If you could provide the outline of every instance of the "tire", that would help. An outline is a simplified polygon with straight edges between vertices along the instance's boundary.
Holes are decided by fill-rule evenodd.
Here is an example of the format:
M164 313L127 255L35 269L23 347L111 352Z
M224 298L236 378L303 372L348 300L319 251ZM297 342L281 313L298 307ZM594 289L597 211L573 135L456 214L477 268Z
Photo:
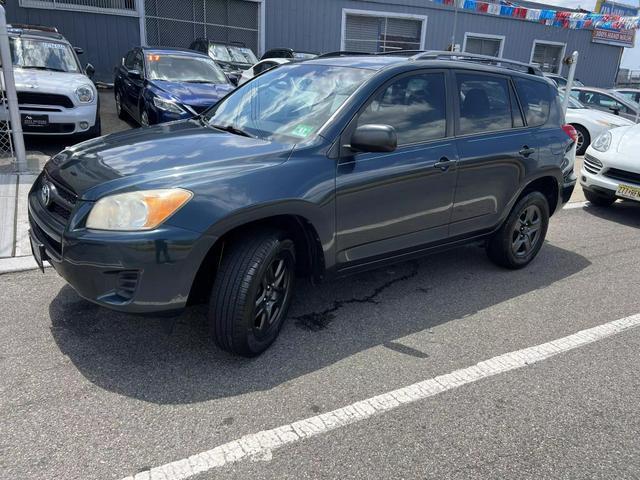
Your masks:
M578 155L584 155L591 142L591 138L589 133L586 128L582 126L577 124L572 124L576 130L578 134L578 139L577 144L578 142L576 153Z
M122 107L122 98L121 94L117 89L114 96L115 100L115 105L116 111L118 118L122 120L126 120L127 119L127 115L123 108Z
M269 230L262 230L228 243L215 279L210 298L208 320L210 333L216 344L222 349L241 356L253 357L262 353L275 341L286 318L292 297L295 277L295 244L281 232Z
M148 115L147 111L143 108L140 115L140 126L144 128L150 126L149 118Z
M616 200L616 196L608 196L597 193L584 189L583 190L586 199L591 203L597 206L608 207L612 205Z
M518 201L500 229L492 236L487 245L487 253L490 259L499 266L511 269L520 269L529 264L537 255L544 244L549 222L549 206L546 198L541 192L530 192Z

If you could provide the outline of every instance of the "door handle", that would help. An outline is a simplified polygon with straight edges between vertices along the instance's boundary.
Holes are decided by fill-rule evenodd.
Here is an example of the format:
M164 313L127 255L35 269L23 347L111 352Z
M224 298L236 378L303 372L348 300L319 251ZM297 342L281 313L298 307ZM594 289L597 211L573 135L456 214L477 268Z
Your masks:
M535 149L531 148L527 146L524 146L519 152L520 155L524 157L528 157L535 153Z
M441 170L443 172L448 170L451 166L451 161L446 157L442 157L438 162L434 164L434 167Z

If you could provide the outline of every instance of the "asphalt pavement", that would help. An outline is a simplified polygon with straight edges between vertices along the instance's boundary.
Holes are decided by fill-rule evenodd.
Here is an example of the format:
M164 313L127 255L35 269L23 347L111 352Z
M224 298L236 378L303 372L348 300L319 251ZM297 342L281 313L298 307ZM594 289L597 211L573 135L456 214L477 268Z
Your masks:
M605 209L577 204L553 217L545 247L530 267L513 273L490 264L481 248L469 247L316 286L300 281L290 316L277 342L262 356L248 361L221 352L207 340L203 307L193 307L176 318L138 317L108 311L84 301L51 270L0 275L0 379L0 479L119 479L138 474L137 478L258 478L437 478L640 478L639 367L640 328L624 331L516 370L504 372L274 449L194 476L147 476L144 472L254 434L312 417L505 354L548 342L640 313L639 247L640 205L627 202Z

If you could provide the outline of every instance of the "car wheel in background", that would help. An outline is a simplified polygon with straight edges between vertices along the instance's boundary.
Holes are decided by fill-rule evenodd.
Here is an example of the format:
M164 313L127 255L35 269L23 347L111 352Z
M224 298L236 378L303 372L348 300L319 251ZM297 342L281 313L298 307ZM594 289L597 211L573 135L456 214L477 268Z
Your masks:
M547 232L549 221L549 206L546 198L541 192L530 192L520 199L511 212L502 226L490 239L487 246L487 252L490 259L495 263L506 268L515 269L523 268L535 258L542 247Z
M610 196L597 193L584 189L583 190L586 199L591 203L597 206L607 207L612 205L616 201L616 197L612 195Z
M591 142L590 135L586 128L580 125L576 124L572 124L576 130L578 135L577 142L577 146L576 155L584 155Z
M219 347L229 352L248 357L259 355L271 345L276 338L286 318L291 301L295 277L295 244L282 232L270 230L262 230L233 240L225 244L211 294L208 318L211 335Z
M149 119L147 111L143 109L143 110L140 117L140 123L142 127L147 127L151 124L149 124Z
M117 117L123 120L126 119L126 114L122 107L122 98L120 92L116 90L115 95L115 102Z

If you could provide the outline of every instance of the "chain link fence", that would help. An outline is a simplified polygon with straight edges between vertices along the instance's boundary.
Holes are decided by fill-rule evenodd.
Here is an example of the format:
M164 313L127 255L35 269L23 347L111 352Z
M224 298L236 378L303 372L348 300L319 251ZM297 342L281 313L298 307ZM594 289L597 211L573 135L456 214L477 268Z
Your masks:
M13 169L15 168L15 156L13 147L12 134L10 126L8 105L5 94L4 87L0 91L0 107L1 111L0 116L0 165L4 170ZM0 80L3 86L5 85L4 78L4 71L0 69Z
M259 2L239 0L144 0L147 41L148 45L169 46L187 48L195 38L207 38L214 41L225 43L238 43L250 48L257 53L259 45Z

